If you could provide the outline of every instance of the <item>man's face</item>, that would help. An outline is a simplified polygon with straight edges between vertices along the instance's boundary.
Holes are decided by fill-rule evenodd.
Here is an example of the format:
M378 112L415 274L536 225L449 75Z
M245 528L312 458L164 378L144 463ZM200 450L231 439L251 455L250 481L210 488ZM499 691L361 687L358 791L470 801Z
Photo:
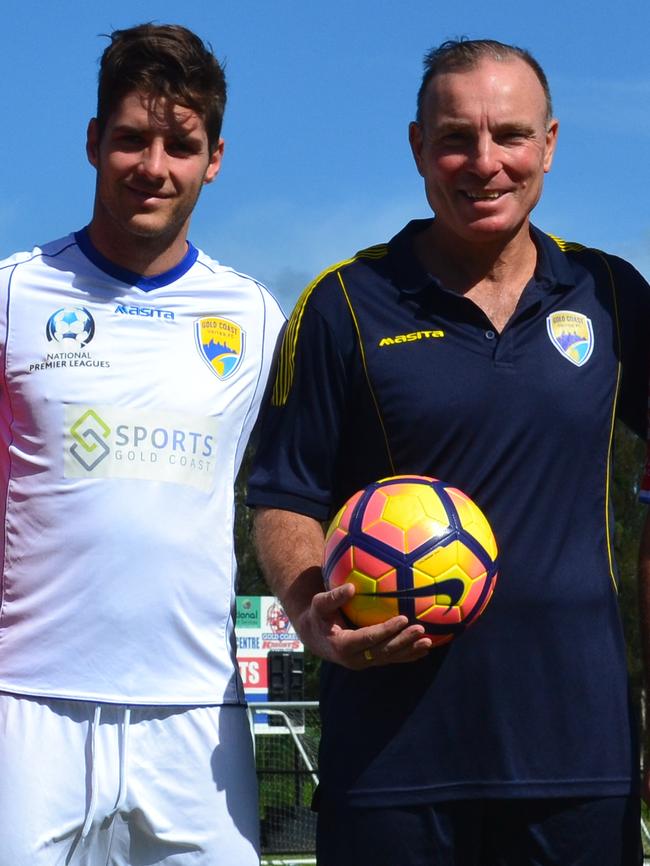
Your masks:
M510 239L527 223L528 217L541 195L544 173L550 169L557 137L558 121L547 122L544 90L532 69L522 60L517 58L501 62L485 59L473 68L442 73L431 79L425 93L422 122L410 124L410 141L417 167L424 180L428 201L436 216L436 225L448 236L476 243Z
M159 100L153 102L141 93L134 91L123 98L109 118L100 138L96 120L91 121L88 130L87 150L89 161L97 170L97 186L92 226L98 240L110 245L128 236L143 238L157 238L171 245L181 236L184 240L190 217L203 185L212 181L218 173L223 151L223 140L211 154L203 119L191 109Z

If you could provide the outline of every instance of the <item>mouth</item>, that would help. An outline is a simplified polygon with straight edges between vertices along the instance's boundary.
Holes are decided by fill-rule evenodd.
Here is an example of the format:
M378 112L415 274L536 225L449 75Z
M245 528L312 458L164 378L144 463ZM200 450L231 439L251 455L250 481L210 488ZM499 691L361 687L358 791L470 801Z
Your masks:
M161 201L166 200L170 196L158 190L143 189L129 186L127 187L129 192L143 202L150 201Z
M466 190L461 190L461 193L471 201L474 202L491 201L495 201L501 198L506 193L502 191L480 191L474 192Z

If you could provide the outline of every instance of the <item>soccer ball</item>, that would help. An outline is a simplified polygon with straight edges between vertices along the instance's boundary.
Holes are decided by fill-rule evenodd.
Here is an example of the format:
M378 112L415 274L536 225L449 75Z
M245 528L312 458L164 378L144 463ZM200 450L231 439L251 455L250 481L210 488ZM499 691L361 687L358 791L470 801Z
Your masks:
M95 326L93 318L89 311L84 307L60 308L49 318L46 329L48 340L53 340L60 342L67 340L72 340L80 347L85 346L94 337Z
M349 582L355 586L355 594L342 610L352 625L365 626L379 623L399 614L406 615L411 623L422 624L435 645L446 643L463 631L483 612L493 593L498 571L496 542L488 521L476 504L461 491L439 480L421 476L394 476L371 484L351 497L334 517L326 536L323 572L327 586L333 588Z

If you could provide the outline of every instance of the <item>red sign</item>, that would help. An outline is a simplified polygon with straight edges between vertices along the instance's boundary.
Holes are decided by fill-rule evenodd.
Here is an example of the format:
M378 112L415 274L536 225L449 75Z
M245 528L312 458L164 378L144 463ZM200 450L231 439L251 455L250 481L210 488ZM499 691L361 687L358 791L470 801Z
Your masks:
M243 684L245 689L268 689L267 663L267 657L261 657L245 658L239 657L238 662Z

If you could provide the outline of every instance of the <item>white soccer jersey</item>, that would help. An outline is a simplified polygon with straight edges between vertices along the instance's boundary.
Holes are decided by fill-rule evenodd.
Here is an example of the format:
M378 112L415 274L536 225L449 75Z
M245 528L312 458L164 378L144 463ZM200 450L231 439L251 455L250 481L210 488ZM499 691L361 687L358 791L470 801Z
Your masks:
M263 395L276 340L284 318L275 300L260 283L222 266L191 246L184 260L171 271L153 278L137 277L107 262L91 245L85 231L0 263L0 330L4 378L0 388L0 477L5 505L2 596L0 614L0 690L23 694L126 703L187 705L242 702L243 696L234 654L233 617L235 563L233 549L234 480Z

